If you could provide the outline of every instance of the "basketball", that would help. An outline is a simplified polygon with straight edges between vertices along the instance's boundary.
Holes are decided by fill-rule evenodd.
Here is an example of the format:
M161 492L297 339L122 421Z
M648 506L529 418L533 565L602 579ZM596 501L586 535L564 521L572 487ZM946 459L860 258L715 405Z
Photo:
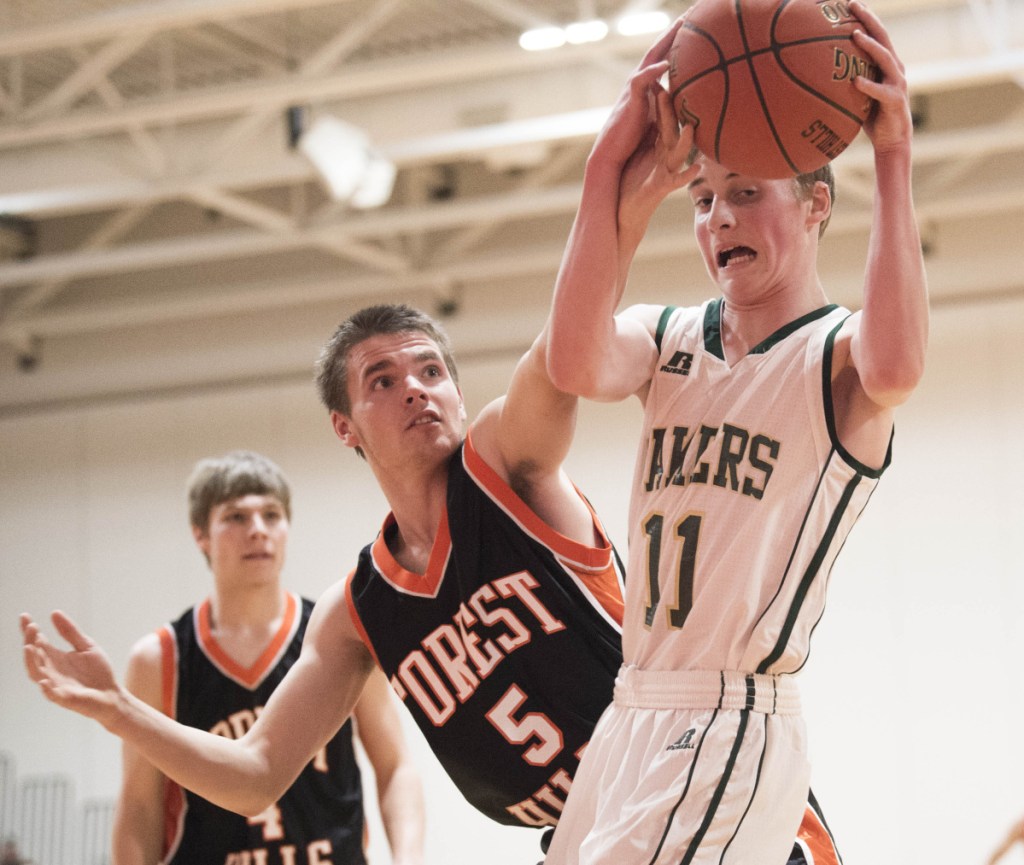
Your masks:
M693 127L695 145L708 157L735 172L756 177L779 178L814 171L839 155L854 140L874 102L855 88L853 81L859 74L879 80L878 68L851 40L859 24L844 0L699 0L689 12L670 49L669 92L678 118Z

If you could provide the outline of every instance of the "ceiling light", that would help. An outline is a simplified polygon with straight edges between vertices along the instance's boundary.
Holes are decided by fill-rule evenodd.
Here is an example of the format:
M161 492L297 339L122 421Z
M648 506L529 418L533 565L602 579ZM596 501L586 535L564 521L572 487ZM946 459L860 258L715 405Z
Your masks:
M363 177L349 200L351 206L360 209L369 209L381 206L390 199L397 173L396 166L390 161L376 154L372 154Z
M582 44L600 41L608 35L608 25L602 20L596 19L594 20L574 22L566 26L565 31L567 41L571 44Z
M534 51L552 49L564 45L566 41L566 32L561 27L549 26L534 29L523 32L519 39L520 47L525 50Z
M321 115L298 138L297 147L312 163L327 187L332 198L362 208L379 206L387 202L392 190L396 172L395 166L374 149L366 133L357 127L329 115Z
M616 30L621 35L628 36L655 33L665 30L669 25L670 19L667 13L660 11L650 11L652 12L635 13L624 15L616 22Z

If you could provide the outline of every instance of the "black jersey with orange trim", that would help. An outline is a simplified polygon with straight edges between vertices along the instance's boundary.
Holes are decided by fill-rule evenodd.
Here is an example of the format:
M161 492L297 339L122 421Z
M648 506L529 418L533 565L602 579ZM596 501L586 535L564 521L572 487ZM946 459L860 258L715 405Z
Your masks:
M169 781L165 819L165 865L225 865L232 862L271 865L305 865L324 862L333 865L365 865L365 833L360 775L353 746L351 722L347 723L304 770L281 799L256 818L247 818L221 808ZM289 594L282 625L266 650L248 669L234 661L212 635L210 600L187 610L178 620L159 629L163 659L163 696L165 713L185 724L235 739L243 735L298 656L314 602Z
M616 554L594 515L600 547L583 546L553 531L485 464L468 439L449 462L446 506L425 575L405 571L388 551L387 540L396 527L390 515L376 541L364 549L347 587L348 605L357 629L416 721L442 765L469 802L492 819L510 825L553 825L558 818L582 749L612 695L615 674L621 662L622 574Z

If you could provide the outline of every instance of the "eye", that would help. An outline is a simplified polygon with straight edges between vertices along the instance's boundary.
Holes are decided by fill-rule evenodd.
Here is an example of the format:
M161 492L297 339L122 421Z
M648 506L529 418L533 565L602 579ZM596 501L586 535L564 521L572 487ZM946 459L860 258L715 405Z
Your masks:
M274 522L280 521L283 517L283 513L279 511L275 510L269 510L264 513L264 520L269 523Z
M438 364L431 364L426 367L425 374L429 377L439 378L443 376L443 370Z
M371 382L371 390L380 390L388 388L394 383L391 377L386 375L384 375L374 378Z
M704 211L710 208L713 199L709 196L698 195L692 198L694 209L698 211Z

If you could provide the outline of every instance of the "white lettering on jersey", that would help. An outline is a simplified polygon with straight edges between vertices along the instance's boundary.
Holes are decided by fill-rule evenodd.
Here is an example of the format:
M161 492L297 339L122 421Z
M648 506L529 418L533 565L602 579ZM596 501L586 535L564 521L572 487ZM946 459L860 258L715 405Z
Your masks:
M532 641L533 632L526 622L535 622L545 634L557 633L566 627L545 605L536 592L541 583L525 570L493 580L476 590L469 600L469 606L461 604L453 619L454 625L444 623L421 640L421 649L414 649L403 659L391 681L392 687L404 701L410 695L435 726L441 726L450 719L458 705L471 697L483 679L493 671L504 657ZM501 631L487 637L476 631L477 625ZM492 605L502 599L515 602L515 609L510 605Z

